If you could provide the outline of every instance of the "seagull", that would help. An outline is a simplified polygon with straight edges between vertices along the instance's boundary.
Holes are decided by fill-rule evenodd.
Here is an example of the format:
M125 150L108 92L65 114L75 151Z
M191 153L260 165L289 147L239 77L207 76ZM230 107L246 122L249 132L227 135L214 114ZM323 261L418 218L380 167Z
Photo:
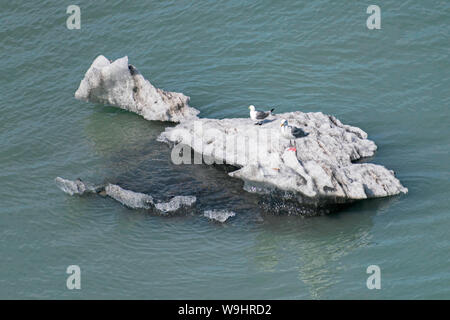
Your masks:
M295 139L307 136L309 134L304 132L301 128L295 127L289 125L287 120L282 118L281 123L281 132L282 136L290 140L291 146L292 144L291 139Z
M257 121L255 123L255 125L261 125L262 123L261 119L262 120L271 115L274 110L274 108L273 108L269 111L259 111L255 110L254 104L249 106L250 112L250 117L253 121Z

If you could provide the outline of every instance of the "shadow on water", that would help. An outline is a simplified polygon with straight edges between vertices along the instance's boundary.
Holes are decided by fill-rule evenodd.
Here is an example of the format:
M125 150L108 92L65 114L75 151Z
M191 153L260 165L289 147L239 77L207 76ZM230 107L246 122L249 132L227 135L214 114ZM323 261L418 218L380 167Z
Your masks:
M386 209L398 200L394 197L361 201L347 207L342 211L327 215L318 216L314 218L302 218L284 215L280 216L264 215L264 223L260 226L264 232L259 232L252 247L248 248L248 255L253 257L253 261L257 271L268 272L276 272L290 265L297 274L297 278L308 289L311 299L325 298L327 290L341 281L339 277L346 268L342 262L345 257L351 254L358 254L358 251L374 244L372 238L373 218L378 214ZM299 285L299 290L303 290Z

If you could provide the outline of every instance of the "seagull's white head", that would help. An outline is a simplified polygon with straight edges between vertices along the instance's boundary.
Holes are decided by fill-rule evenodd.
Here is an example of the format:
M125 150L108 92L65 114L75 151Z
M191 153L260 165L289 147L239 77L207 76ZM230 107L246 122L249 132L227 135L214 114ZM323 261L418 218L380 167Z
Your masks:
M279 126L283 127L288 125L288 121L285 119L281 119L281 125Z
M255 109L254 105L250 105L248 108L251 110L249 111L255 111Z

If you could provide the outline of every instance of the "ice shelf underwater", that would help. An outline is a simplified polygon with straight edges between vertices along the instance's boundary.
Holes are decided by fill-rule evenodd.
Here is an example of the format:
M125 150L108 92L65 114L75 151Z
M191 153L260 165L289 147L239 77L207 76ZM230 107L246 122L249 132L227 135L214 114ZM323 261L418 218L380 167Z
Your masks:
M408 192L395 176L394 172L380 165L365 162L357 163L360 159L374 156L377 147L373 141L367 139L367 133L359 128L343 124L333 116L317 112L304 113L299 111L280 114L275 114L258 126L249 118L218 119L198 118L199 111L189 106L189 98L182 93L168 92L156 88L138 72L136 68L128 63L128 57L123 57L112 62L103 56L98 56L86 73L75 95L77 99L114 106L137 113L148 120L169 121L179 123L173 127L168 127L159 135L158 140L167 143L174 148L181 146L188 146L196 153L217 163L222 163L235 168L228 175L244 180L244 189L250 192L275 195L305 203L318 204L346 203L357 200L390 196ZM287 119L289 124L303 130L307 135L297 139L287 139L280 133L280 119Z

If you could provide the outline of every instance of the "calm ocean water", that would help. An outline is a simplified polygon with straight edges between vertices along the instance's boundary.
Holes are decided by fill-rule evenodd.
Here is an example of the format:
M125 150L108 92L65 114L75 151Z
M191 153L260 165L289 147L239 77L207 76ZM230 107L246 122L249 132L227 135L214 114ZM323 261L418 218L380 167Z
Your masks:
M68 1L1 1L0 17L0 109L0 298L100 298L251 299L450 298L450 194L449 69L450 1L375 1L381 7L381 30L366 29L367 8L373 2L355 1L163 1L130 1L114 4L109 1L77 1L81 9L81 30L66 29ZM90 63L101 53L112 60L126 55L147 79L159 88L186 93L204 118L247 117L249 104L276 106L276 111L320 111L337 116L342 122L363 128L380 148L372 161L394 170L410 193L403 196L360 202L337 213L320 217L274 216L260 208L258 196L243 192L241 182L214 168L205 166L176 166L170 163L168 146L154 141L166 124L146 121L136 115L110 107L79 102L72 97ZM197 195L198 210L187 216L163 217L125 208L113 200L94 196L71 197L58 190L53 181L56 176L102 183L110 182L163 199L175 195ZM199 214L206 209L230 209L237 215L223 225L210 222ZM66 267L73 264L81 266L81 291L66 289ZM381 290L366 289L366 267L374 264L381 267Z

